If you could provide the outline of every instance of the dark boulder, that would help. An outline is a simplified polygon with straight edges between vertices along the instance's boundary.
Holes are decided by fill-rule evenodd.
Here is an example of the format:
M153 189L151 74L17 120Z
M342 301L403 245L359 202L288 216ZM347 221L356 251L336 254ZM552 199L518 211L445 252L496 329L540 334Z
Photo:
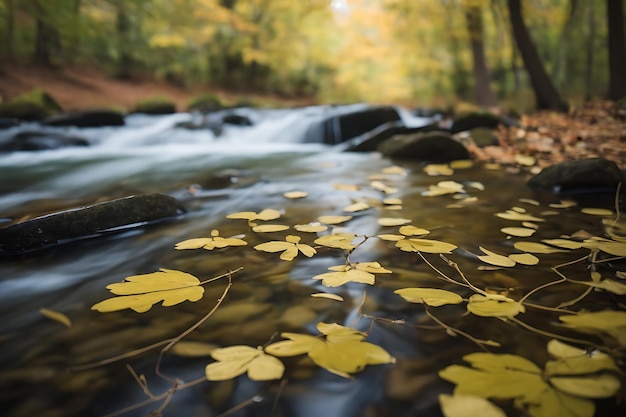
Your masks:
M20 122L17 118L0 117L0 129L6 129L17 126L21 123Z
M310 124L304 136L304 142L311 143L323 143L335 145L356 137L374 129L386 123L399 121L400 117L397 111L394 107L387 106L385 107L376 107L359 110L344 112L340 111Z
M30 252L57 245L71 241L138 227L182 214L187 210L174 198L160 194L148 194L132 196L51 214L29 220L0 229L0 254L7 255L16 255Z
M91 110L93 111L75 112L67 113L49 117L42 121L42 124L50 126L60 126L93 127L116 126L121 126L125 125L124 116L118 112L106 110Z
M395 136L382 143L378 150L384 155L393 158L437 162L445 162L463 159L469 159L469 154L466 148L460 143L454 140L449 133L442 131L433 131L425 133L405 134Z
M610 191L614 191L619 183L624 181L624 175L615 162L600 158L592 158L590 159L569 161L553 165L546 168L531 178L527 183L527 185L534 188L551 189L555 191L584 191L589 192Z
M490 146L495 146L500 144L492 129L487 128L483 127L478 127L480 128L475 128L470 130L470 135L473 141L477 146L481 147Z
M480 112L476 112L463 115L455 119L450 129L452 134L481 127L485 128L494 129L500 124L502 123L501 119L497 116L490 113Z
M424 133L435 130L441 130L436 122L428 125L420 127L406 127L402 121L397 121L395 122L389 122L346 142L346 151L361 152L370 152L378 150L379 146L384 142L390 138L397 135L416 133Z
M231 113L232 114L227 114L222 117L222 121L224 124L228 124L240 126L253 126L253 122L252 121L249 117L242 115Z
M7 139L0 141L0 152L23 151L36 151L57 149L67 147L84 147L89 146L88 140L82 137L70 135L59 132L31 131L23 131Z
M58 103L50 94L40 89L36 89L23 94L6 103L0 103L0 117L7 118L13 118L21 120L32 121L40 120L63 111L62 108Z

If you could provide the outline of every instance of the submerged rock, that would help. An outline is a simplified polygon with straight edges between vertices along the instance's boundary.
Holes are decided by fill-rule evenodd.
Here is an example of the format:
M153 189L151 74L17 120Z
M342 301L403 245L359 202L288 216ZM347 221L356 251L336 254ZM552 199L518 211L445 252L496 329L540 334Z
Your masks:
M93 111L75 112L62 114L50 117L41 122L42 124L50 126L65 126L88 127L121 126L125 124L124 116L118 112L107 110L91 110Z
M433 131L426 133L406 134L394 136L381 144L379 150L383 155L394 158L410 159L415 160L438 162L446 162L454 160L469 159L469 154L466 148L460 143L454 140L449 133L442 131Z
M71 241L138 227L182 214L187 210L174 198L160 194L147 194L131 196L51 214L35 218L0 229L0 255L16 255L26 253L61 244Z
M600 158L592 158L592 159L568 161L550 166L544 169L528 181L527 185L536 188L551 189L557 191L570 191L574 190L590 192L607 191L615 190L618 184L624 180L624 175L615 162Z
M67 147L84 147L89 145L88 140L82 137L70 135L59 132L33 131L23 131L7 139L0 142L0 152L21 151L33 151L57 149Z

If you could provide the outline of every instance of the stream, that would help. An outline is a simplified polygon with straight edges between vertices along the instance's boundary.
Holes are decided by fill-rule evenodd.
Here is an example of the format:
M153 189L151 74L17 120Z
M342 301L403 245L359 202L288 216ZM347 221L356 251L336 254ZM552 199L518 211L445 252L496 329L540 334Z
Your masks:
M581 230L597 235L604 233L600 217L580 213L581 206L614 209L614 195L566 196L537 192L524 185L530 174L525 171L513 173L476 164L445 176L427 176L423 162L391 161L374 152L352 153L319 143L301 143L308 122L328 110L322 107L284 110L240 110L255 123L251 126L225 125L220 136L206 129L189 130L178 126L199 116L183 113L164 116L128 115L125 126L97 128L52 128L86 137L91 146L41 151L0 154L0 224L135 194L160 193L176 197L188 210L187 214L152 225L74 242L24 256L0 260L0 406L5 417L84 417L112 415L149 398L127 367L144 376L151 394L158 395L170 389L175 378L179 384L202 378L210 357L167 352L159 368L169 381L154 372L159 348L102 366L80 367L175 337L209 312L226 290L226 295L213 316L183 340L221 347L235 345L261 346L280 339L280 331L317 334L317 322L337 323L369 333L366 340L382 347L397 359L395 364L369 366L351 380L334 375L300 358L286 358L288 376L284 383L254 382L244 376L223 382L203 382L175 393L162 412L164 416L219 416L229 410L236 416L352 417L363 416L441 416L437 395L451 392L453 386L437 377L437 371L480 349L462 336L453 337L426 317L423 306L408 303L392 292L399 288L422 286L456 290L467 296L467 290L443 281L417 254L399 251L392 242L374 238L378 234L398 234L398 227L379 226L377 218L407 218L413 225L431 231L427 238L450 242L460 248L448 255L477 287L505 291L515 298L556 278L550 267L585 256L584 250L541 255L539 265L492 269L476 258L480 246L505 254L516 252L512 244L520 239L501 233L501 228L520 224L493 215L518 206L546 220L531 240L554 238ZM345 215L344 208L356 201L367 201L372 205L338 227L367 238L350 257L351 262L378 262L393 273L376 275L375 286L353 283L330 289L311 278L345 262L344 251L322 248L310 259L300 255L290 262L279 261L279 254L252 250L255 245L296 233L309 245L318 235L296 232L254 233L244 220L226 218L230 213L277 209L282 217L266 223L292 225L313 223L321 215ZM158 304L142 315L130 310L102 314L89 308L111 295L105 287L132 275L152 273L162 268L184 271L204 280L233 271L230 290L226 277L206 285L203 299L167 308ZM494 318L466 317L463 306L445 306L433 311L439 319L478 338L498 340L502 345L497 351L518 354L542 364L546 359L545 345L549 339ZM208 235L218 229L221 237L237 236L247 240L248 246L215 250L174 250L175 243ZM578 297L584 289L568 284L543 290L532 302L552 306ZM463 183L465 192L431 197L421 195L431 186L445 180ZM615 299L603 292L583 300L579 307L612 308ZM554 331L541 311L526 311L525 321ZM64 313L73 323L69 328L40 314L42 308ZM589 279L586 263L568 268L568 278ZM158 408L156 401L118 415L143 416ZM426 255L433 265L451 275L456 273L437 254ZM557 210L548 206L571 197L578 205ZM344 302L309 296L320 291L343 296ZM306 198L288 199L284 192L306 191ZM402 205L383 203L386 198L401 199ZM429 123L416 117L409 122L416 125ZM606 416L619 410L605 405Z

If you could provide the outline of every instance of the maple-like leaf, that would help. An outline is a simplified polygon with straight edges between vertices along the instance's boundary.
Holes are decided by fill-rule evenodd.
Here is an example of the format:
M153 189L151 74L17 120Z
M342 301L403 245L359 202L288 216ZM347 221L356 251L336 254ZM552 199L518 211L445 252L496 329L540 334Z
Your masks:
M361 371L368 365L394 363L395 359L385 350L379 346L364 341L365 336L362 332L336 324L318 323L317 327L319 331L325 335L325 339L294 333L284 333L280 335L288 340L277 342L266 347L266 352L276 356L294 356L306 353L316 364L330 372L349 379L351 374Z
M161 301L163 306L172 306L185 301L195 302L201 299L204 293L204 289L198 279L190 274L175 270L159 269L161 271L147 274L130 276L125 278L126 282L110 284L106 287L114 294L120 296L104 300L92 306L91 309L103 312L109 312L123 310L128 308L140 313L150 310L153 305Z
M280 360L273 356L267 355L260 347L255 349L249 346L239 345L213 350L210 355L217 361L206 366L205 373L208 380L213 381L221 381L234 378L247 372L250 379L256 381L263 381L267 380L280 379L284 372L284 365Z
M315 240L314 243L323 246L347 250L351 250L358 246L351 242L356 238L356 235L351 233L334 233L334 234L323 236Z
M271 253L278 252L282 252L280 259L287 261L293 260L298 254L300 252L308 257L312 257L317 252L314 248L308 245L299 243L301 239L299 236L287 235L285 241L272 241L260 244L255 246L254 249Z
M330 287L335 287L343 285L349 282L363 283L366 284L373 285L375 281L375 277L374 273L390 273L392 272L384 268L377 262L367 262L363 263L358 263L347 265L340 265L327 268L334 272L331 272L317 275L312 278L322 280L323 285Z
M212 250L215 248L224 248L230 246L242 246L248 244L244 240L236 238L224 238L219 235L219 230L211 230L211 238L196 238L183 241L176 244L175 248L176 250L195 249L201 249Z

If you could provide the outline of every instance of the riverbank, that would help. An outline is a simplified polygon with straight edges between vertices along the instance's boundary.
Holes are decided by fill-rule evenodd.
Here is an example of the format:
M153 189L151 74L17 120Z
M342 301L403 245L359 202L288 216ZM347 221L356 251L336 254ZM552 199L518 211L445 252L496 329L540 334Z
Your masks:
M264 94L246 93L231 91L213 86L201 85L190 87L178 86L161 80L149 79L137 79L125 80L115 78L103 70L94 67L80 66L48 67L16 62L0 64L0 103L8 101L21 94L37 88L43 89L50 93L66 111L102 108L129 111L141 100L155 96L166 96L176 103L178 109L184 111L190 99L201 94L209 93L214 94L227 105L244 101L254 103L259 106L286 107L299 105L314 104L312 99L304 98L288 98Z

